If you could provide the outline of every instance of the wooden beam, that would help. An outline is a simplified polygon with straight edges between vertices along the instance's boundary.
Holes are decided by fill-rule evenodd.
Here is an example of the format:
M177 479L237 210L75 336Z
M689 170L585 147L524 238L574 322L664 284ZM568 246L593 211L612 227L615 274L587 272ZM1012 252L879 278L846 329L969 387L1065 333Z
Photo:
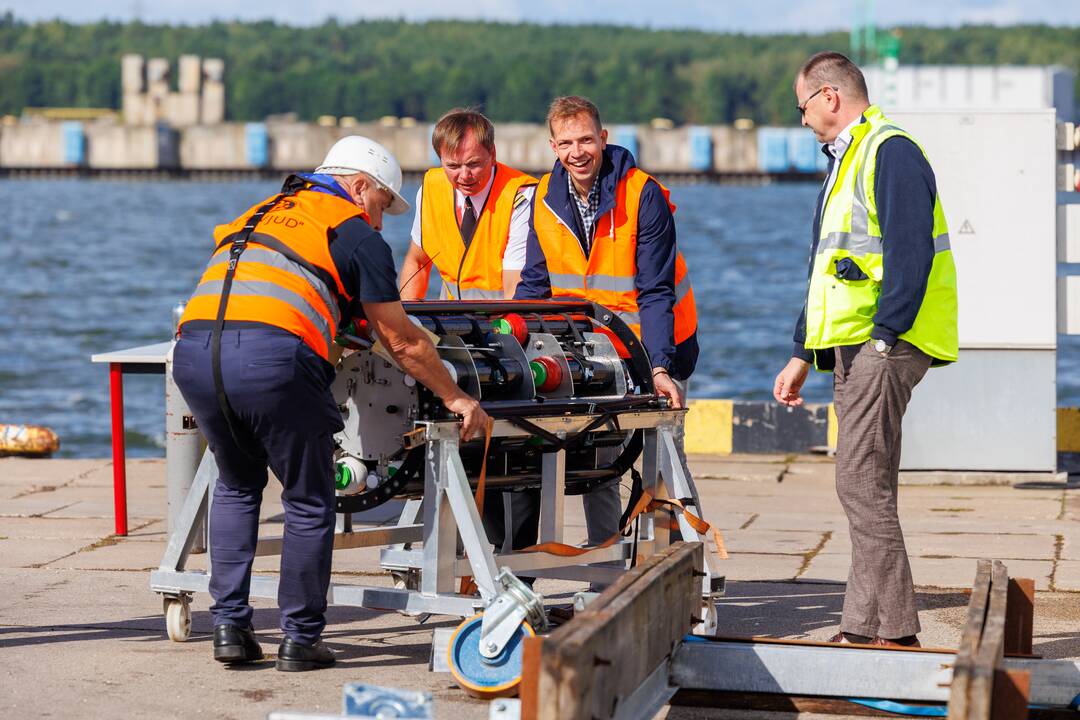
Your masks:
M954 666L948 706L948 720L968 720L969 690L971 684L975 658L981 638L989 597L992 564L987 560L978 560L977 570L969 601L967 618L962 634Z
M995 674L1003 657L1005 632L1005 620L1008 585L1008 577L1006 567L996 559L993 563L988 605L981 638L975 658L969 689L969 712L967 720L990 720L994 694Z
M526 643L522 683L522 717L526 720L584 720L612 717L623 700L668 659L678 643L692 628L694 615L700 614L700 574L703 564L703 544L678 542L626 573L572 620L561 626L541 641Z
M1033 621L1035 590L1034 579L1010 579L1008 590L1005 627L1005 654L1031 655L1033 644Z
M1030 693L1030 673L1026 671L1019 671L997 670L994 678L992 700L991 720L1026 720L1028 716L1028 708Z

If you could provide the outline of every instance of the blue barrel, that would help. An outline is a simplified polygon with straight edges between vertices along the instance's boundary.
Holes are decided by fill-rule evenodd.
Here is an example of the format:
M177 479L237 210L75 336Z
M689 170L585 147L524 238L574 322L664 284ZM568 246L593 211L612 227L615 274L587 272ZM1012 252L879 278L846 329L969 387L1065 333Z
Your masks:
M790 168L788 153L788 128L762 127L757 130L758 150L758 167L761 172L770 173L788 172Z
M253 123L245 124L245 156L248 165L255 168L264 168L268 166L270 157L269 148L269 135L265 123Z
M636 127L632 125L619 125L614 128L612 142L627 149L637 162L639 151L638 136Z
M706 172L713 170L713 141L711 128L698 126L690 126L689 133L690 167L694 170Z
M820 166L825 160L820 146L811 130L804 128L793 128L788 131L788 157L790 166L797 172L812 174L820 171Z
M62 122L61 132L63 160L64 164L79 165L85 164L85 136L83 124L77 121Z

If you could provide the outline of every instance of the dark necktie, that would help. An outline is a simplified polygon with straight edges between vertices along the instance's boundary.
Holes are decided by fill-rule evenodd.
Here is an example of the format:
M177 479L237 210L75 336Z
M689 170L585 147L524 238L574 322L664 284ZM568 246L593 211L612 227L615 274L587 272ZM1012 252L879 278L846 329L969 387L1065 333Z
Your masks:
M460 227L461 235L467 248L470 244L476 228L477 221L473 206L470 197L466 197L464 205Z

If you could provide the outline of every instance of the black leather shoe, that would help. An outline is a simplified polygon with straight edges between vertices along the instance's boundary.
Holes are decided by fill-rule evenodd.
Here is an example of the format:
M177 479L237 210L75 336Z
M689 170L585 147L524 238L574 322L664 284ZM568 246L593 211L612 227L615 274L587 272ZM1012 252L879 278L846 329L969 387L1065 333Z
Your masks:
M228 664L246 663L262 660L264 655L251 627L243 628L233 625L222 624L214 626L213 653L216 661Z
M329 667L335 663L335 654L323 641L318 641L313 645L306 645L286 637L279 647L276 663L276 669L280 671L297 672Z

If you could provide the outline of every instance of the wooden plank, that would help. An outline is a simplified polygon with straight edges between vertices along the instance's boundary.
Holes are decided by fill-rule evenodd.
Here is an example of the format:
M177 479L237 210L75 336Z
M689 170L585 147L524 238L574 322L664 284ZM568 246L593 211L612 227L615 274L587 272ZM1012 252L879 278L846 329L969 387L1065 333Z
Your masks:
M551 633L541 655L538 698L544 698L543 703L538 702L535 717L543 720L573 716L586 694L592 688L596 662L603 666L610 664L610 660L603 652L599 657L587 653L590 639L610 617L609 607L613 599L627 592L661 565L669 553L661 553L650 557L630 571L619 577L617 581L590 604L587 609Z
M967 620L963 629L954 667L948 707L948 720L969 720L969 693L976 654L982 636L983 626L989 601L992 565L989 560L979 560L969 603Z
M531 694L535 686L535 705L528 699L530 715L522 714L530 720L569 720L611 717L621 699L633 692L671 653L674 647L692 627L691 616L699 613L700 593L698 575L703 565L703 546L699 543L676 543L624 575L574 619L555 630L542 642L535 684L523 675L523 685Z
M541 675L539 671L544 637L536 636L524 639L522 665L522 678L519 688L519 696L521 700L521 719L528 720L537 717L537 708L541 691L540 685Z
M1035 584L1033 579L1014 579L1010 578L1008 590L1005 632L1005 654L1031 655L1033 646L1033 621L1035 590Z
M995 673L1003 657L1005 630L1005 620L1008 586L1007 570L1000 561L993 561L993 567L988 606L982 634L972 671L968 695L969 700L967 720L990 720L993 700Z
M1028 716L1028 706L1030 694L1030 673L1026 671L1019 671L997 670L994 678L991 720L1025 720Z

